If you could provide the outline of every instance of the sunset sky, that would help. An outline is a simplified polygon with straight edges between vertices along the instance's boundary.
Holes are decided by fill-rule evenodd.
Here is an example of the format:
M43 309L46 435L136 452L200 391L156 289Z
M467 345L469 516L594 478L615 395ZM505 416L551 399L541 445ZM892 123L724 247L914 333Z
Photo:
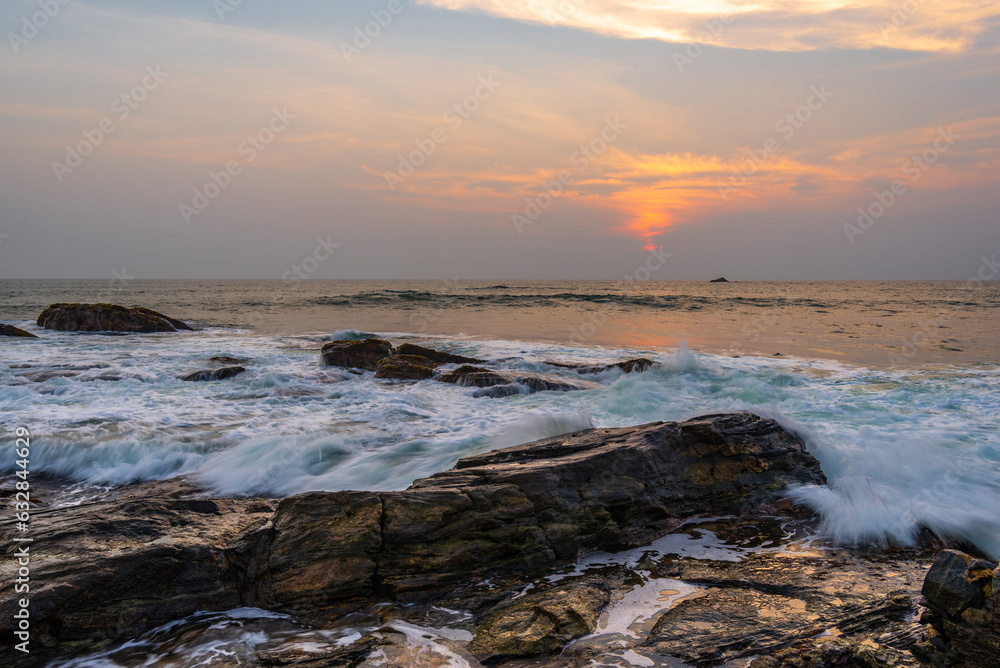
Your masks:
M843 0L732 2L725 0L400 0L315 2L17 0L0 3L0 278L112 278L115 271L139 278L280 278L305 258L318 257L312 278L622 278L661 246L672 255L653 279L965 279L1000 250L1000 6L994 1Z

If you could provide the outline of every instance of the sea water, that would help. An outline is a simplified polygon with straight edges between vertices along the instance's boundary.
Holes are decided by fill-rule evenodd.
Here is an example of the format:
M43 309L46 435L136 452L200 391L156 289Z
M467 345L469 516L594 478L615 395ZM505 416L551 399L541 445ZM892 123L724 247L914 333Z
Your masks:
M775 419L801 435L829 478L829 486L797 488L791 495L819 511L824 533L840 543L912 543L920 527L970 541L992 556L1000 555L1000 380L995 344L980 332L997 317L997 289L962 294L956 284L762 284L722 286L650 284L643 293L618 294L606 283L468 283L459 295L454 285L423 283L318 282L292 290L280 282L135 282L124 291L98 283L5 281L3 320L35 332L40 340L5 339L0 350L0 420L6 434L23 425L33 432L32 471L64 481L57 503L75 503L126 483L189 474L213 493L282 496L313 490L393 490L452 466L460 457L586 428L623 426L744 409ZM376 335L481 358L500 368L581 378L575 371L548 365L548 361L603 363L644 355L661 363L658 369L636 374L608 371L591 378L599 385L591 390L475 398L473 389L433 381L397 382L320 365L319 349L327 340ZM976 357L951 364L904 356L908 364L892 364L887 355L905 348L891 336L866 345L867 364L857 362L857 341L847 338L822 356L746 354L760 340L791 343L788 332L822 330L827 320L867 341L883 328L921 327L913 313L937 313L940 339ZM37 328L31 320L47 303L78 300L141 304L192 322L198 331L120 336L54 332ZM709 344L704 331L736 318L770 330L772 339L743 335L744 349ZM218 382L183 382L179 377L207 366L215 354L246 358L246 373ZM683 313L701 323L684 341L659 340L653 323L639 346L635 324L668 320ZM377 331L344 326L352 322L383 324ZM913 348L943 355L938 343Z

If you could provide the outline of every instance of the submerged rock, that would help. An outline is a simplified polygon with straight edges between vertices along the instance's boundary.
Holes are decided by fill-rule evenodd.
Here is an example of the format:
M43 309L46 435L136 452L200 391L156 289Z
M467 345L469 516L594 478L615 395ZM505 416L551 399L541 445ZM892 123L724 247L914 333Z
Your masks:
M251 360L250 359L225 355L217 355L209 358L211 361L232 366L248 364Z
M170 332L181 330L193 330L190 326L181 321L144 307L126 307L118 305L102 303L95 304L69 303L58 303L50 306L38 316L37 325L45 328L64 331L113 332L133 332L137 333Z
M378 361L393 354L393 346L387 341L375 338L368 338L360 340L337 340L326 343L321 350L321 358L324 365L375 371Z
M399 355L406 355L417 356L432 360L439 364L484 364L484 360L453 354L409 343L403 343L394 351Z
M659 363L646 358L635 358L607 365L585 366L576 367L578 372L584 374L594 374L601 373L616 368L621 369L623 373L639 373L660 367Z
M638 373L661 367L660 363L654 361L647 358L635 358L614 363L600 365L567 363L552 361L544 361L547 365L574 370L582 374L598 374L615 368L620 369L625 373Z
M545 376L533 374L525 374L494 370L469 365L465 365L438 377L441 381L467 387L478 387L483 389L474 393L474 397L492 397L496 398L519 394L528 394L543 391L570 391L592 389L600 386L589 382L555 376Z
M217 369L205 369L186 375L181 378L182 381L208 381L221 380L229 378L245 372L245 368L241 366L231 366Z
M37 336L17 327L7 324L0 323L0 336L28 338L38 338Z
M376 365L375 377L382 379L421 380L433 377L439 363L425 357L398 353L379 360Z

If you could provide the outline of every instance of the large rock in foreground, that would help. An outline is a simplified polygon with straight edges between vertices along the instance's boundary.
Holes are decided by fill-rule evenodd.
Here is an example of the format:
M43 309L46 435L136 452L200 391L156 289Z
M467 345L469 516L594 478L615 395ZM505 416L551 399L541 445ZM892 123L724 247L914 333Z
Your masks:
M144 307L126 307L118 305L102 303L95 304L69 303L58 303L50 306L39 315L36 325L49 329L65 331L79 331L98 332L105 331L142 333L163 332L175 332L179 330L192 330L190 326L181 321Z
M274 509L267 501L256 499L202 499L188 498L200 490L177 480L150 484L114 500L57 508L34 507L30 518L32 543L15 543L13 520L5 521L2 534L6 553L0 565L0 629L5 642L14 637L16 622L13 616L23 595L12 591L19 561L12 556L25 549L30 566L30 655L9 652L12 665L37 666L46 664L37 657L53 650L67 655L79 647L88 648L137 636L152 628L203 609L218 610L240 605L240 597L226 570L221 549L254 519L266 519ZM37 499L34 485L30 496Z
M936 666L962 666L970 668L991 668L1000 664L1000 570L996 564L954 550L944 550L927 573L922 590L929 608L921 620L931 625L921 642L913 652L925 663Z
M217 611L244 605L291 613L301 620L324 623L382 602L454 601L457 593L493 577L519 579L576 559L580 553L643 545L694 516L778 512L772 504L790 483L823 483L823 474L800 440L773 421L744 412L615 429L593 429L461 459L453 469L416 482L407 491L310 493L285 498L274 511L265 499L191 499L197 491L176 480L121 490L119 499L33 511L31 523L31 656L15 658L14 666L39 665L40 658L127 640L157 626L200 610ZM505 639L491 644L481 633L478 649L485 657L549 651L590 629L610 590L595 582L589 589L548 594L529 601L532 607L491 616L487 624ZM19 597L11 585L18 567L13 519L0 523L7 555L0 565L0 634L12 639ZM502 586L488 596L506 596Z
M669 531L691 516L750 513L775 500L789 483L825 482L818 463L799 440L772 420L744 413L707 416L681 423L653 423L636 427L588 430L462 459L453 469L416 482L406 491L310 493L283 500L270 523L247 532L228 552L240 580L245 603L282 611L345 611L361 602L380 597L401 601L432 601L464 582L494 576L532 573L595 549L609 550L641 545Z

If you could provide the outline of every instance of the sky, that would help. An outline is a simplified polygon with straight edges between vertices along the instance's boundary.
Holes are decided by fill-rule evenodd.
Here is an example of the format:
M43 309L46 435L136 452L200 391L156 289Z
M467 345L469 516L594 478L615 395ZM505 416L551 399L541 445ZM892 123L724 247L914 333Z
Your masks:
M621 279L643 266L658 266L651 279L817 280L822 279L968 279L1000 250L1000 5L992 1L866 0L391 0L326 2L245 0L4 0L0 13L0 278L283 278L293 271L314 279Z

